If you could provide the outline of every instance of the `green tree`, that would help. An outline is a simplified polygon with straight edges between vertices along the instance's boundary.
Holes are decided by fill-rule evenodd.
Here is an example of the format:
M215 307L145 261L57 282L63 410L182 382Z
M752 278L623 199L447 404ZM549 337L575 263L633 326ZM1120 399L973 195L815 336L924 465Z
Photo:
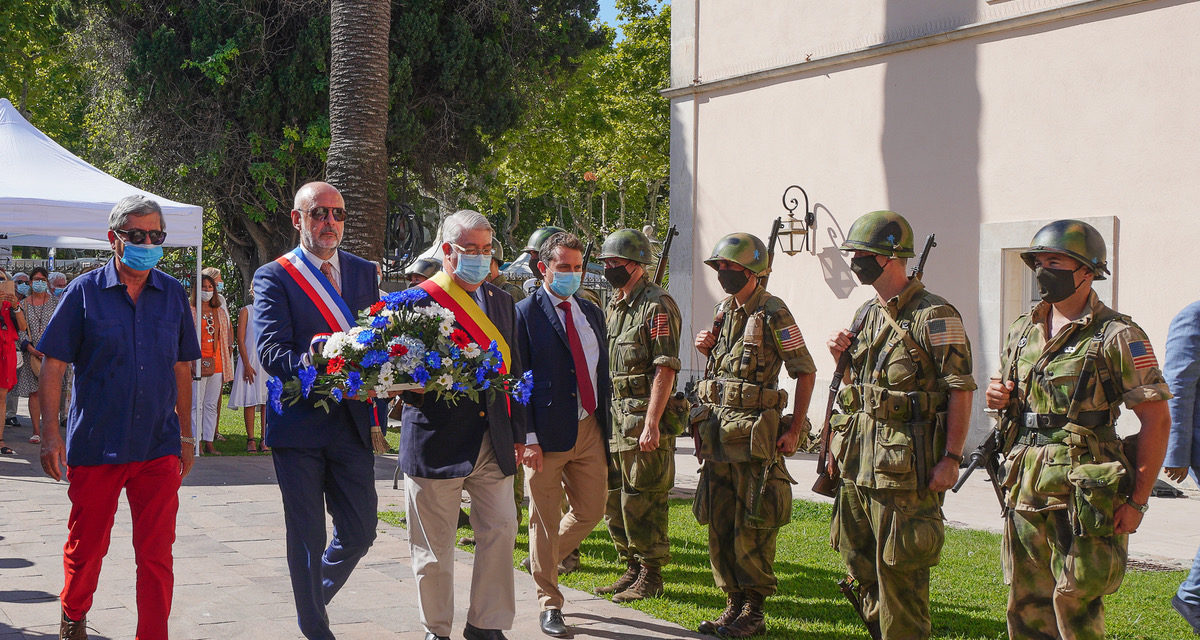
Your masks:
M87 104L83 78L84 69L70 53L68 43L70 34L75 25L75 15L59 0L19 0L0 4L0 97L8 98L23 115L49 136L70 149L78 150L83 146L82 123Z

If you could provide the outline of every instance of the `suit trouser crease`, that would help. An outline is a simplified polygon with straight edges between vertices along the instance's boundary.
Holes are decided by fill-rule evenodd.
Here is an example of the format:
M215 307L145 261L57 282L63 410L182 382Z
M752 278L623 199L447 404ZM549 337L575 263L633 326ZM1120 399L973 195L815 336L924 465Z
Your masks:
M330 631L326 606L345 583L359 560L365 555L375 538L377 519L377 498L374 482L374 455L362 443L354 427L338 420L332 442L321 448L273 447L273 459L282 497L287 535L288 563L300 630L307 638L334 638ZM326 509L333 521L333 536L326 547Z
M541 609L562 609L564 598L558 586L557 565L588 536L603 517L606 500L607 466L604 443L597 420L593 414L578 422L575 447L563 452L543 452L542 471L530 471L529 478L531 500L529 533L531 556L531 569L537 588ZM564 516L560 507L564 488L570 507Z
M416 584L421 623L427 631L442 636L450 636L453 624L454 592L455 537L462 491L467 490L471 500L470 520L475 539L470 596L466 622L480 629L510 629L515 616L515 581L512 560L517 528L512 478L505 475L498 465L489 436L485 435L474 467L468 476L456 478L422 478L405 475L406 506L411 558Z
M137 638L147 640L166 639L173 592L173 569L172 546L174 542L180 480L178 456L170 455L151 460L113 465L73 466L68 468L68 495L72 503L68 524L68 538L64 550L64 587L60 597L64 613L73 620L83 619L92 606L103 558L107 552L121 488L125 489L130 506L136 567Z

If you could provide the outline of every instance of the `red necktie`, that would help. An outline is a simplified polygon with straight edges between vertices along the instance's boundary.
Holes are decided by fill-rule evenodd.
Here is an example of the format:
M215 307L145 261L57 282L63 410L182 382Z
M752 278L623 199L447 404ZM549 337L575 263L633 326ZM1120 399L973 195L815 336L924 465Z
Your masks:
M566 330L571 353L575 366L575 370L581 405L585 412L590 415L595 412L596 406L595 394L588 368L587 362L578 333L573 320L572 307L568 301L564 301L557 306L564 311Z
M340 295L340 286L334 277L332 266L330 262L327 261L322 263L320 270L328 279L337 293Z

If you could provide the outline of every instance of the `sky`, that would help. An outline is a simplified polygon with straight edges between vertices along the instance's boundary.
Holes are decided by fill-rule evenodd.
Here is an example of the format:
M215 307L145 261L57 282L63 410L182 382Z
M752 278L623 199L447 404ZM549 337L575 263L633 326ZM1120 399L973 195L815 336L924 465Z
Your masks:
M616 27L616 19L617 13L614 0L599 0L599 21Z

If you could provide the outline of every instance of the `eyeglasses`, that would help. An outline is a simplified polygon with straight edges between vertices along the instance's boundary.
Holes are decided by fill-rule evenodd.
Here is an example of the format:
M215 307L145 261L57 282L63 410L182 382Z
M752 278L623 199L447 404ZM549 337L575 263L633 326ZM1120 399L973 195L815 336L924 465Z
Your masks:
M347 217L347 211L343 208L318 206L306 211L305 212L312 221L322 221L332 214L334 220L340 222L345 221Z
M133 229L123 230L118 229L113 232L119 234L133 244L140 245L145 243L148 238L153 245L162 245L167 235L166 231Z
M476 256L485 255L491 255L493 251L491 244L485 247L475 248L466 248L453 243L450 243L458 254Z

